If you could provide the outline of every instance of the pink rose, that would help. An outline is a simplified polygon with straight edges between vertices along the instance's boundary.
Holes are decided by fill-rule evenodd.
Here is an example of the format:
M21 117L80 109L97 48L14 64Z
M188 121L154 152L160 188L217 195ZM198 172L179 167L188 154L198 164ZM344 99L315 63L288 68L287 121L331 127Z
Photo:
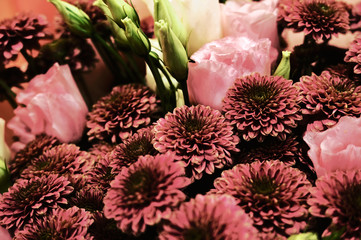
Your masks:
M340 118L339 122L334 126L322 132L318 132L307 130L304 136L304 140L310 148L308 154L314 165L318 177L319 177L333 171L338 170L361 169L361 158L360 160L361 152L361 118L357 118L347 116Z
M265 75L270 75L271 63L277 54L271 46L271 41L268 39L253 40L246 37L227 37L208 43L190 57L196 62L187 64L189 68L188 79L188 87L190 98L192 102L210 106L221 111L222 105L222 101L227 91L232 85L236 78L256 72Z
M25 107L19 106L14 110L15 116L8 122L8 128L12 129L15 135L19 137L19 142L13 144L12 148L16 151L21 149L27 143L35 138L35 135L42 133L57 137L62 142L73 142L79 140L81 137L85 126L88 109L82 97L72 76L70 69L67 65L60 66L56 63L50 68L46 74L42 74L35 77L30 81L26 89L18 93L16 99L18 103L25 105Z
M279 44L277 25L277 17L278 11L277 6L278 0L264 0L260 2L256 2L241 0L228 0L225 4L221 4L222 27L224 36L245 36L254 40L265 38L270 39L273 47L278 48Z
M9 233L6 229L0 226L0 239L3 240L11 240L12 238Z

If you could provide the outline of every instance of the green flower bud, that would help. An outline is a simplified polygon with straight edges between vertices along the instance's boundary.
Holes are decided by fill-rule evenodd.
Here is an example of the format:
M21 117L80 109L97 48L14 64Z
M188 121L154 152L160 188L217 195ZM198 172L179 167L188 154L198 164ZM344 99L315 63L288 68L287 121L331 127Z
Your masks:
M182 82L187 79L188 71L188 58L187 53L185 49L180 41L172 30L166 22L162 20L155 23L155 33L162 49L163 55L163 60L167 68L173 77L178 81Z
M180 41L184 47L186 47L188 38L188 34L186 28L177 15L174 9L170 3L169 0L154 0L154 14L155 22L160 22L158 21L162 20L169 24L169 26Z
M5 141L5 123L4 119L0 118L0 193L2 193L6 191L11 184L10 179L9 173L7 168L6 163L10 158L11 153Z
M54 5L62 16L65 22L68 26L71 32L81 37L88 38L93 34L93 27L91 23L90 19L86 13L80 9L73 5L63 1L59 0L47 0L50 2Z
M288 240L318 240L317 234L315 233L310 232L308 233L304 233L293 235L288 238Z
M99 7L104 13L110 25L110 28L112 32L112 34L118 47L125 49L129 48L129 43L127 39L125 34L125 30L118 26L118 24L114 22L112 14L110 10L103 0L98 0L94 1L93 5Z
M126 17L126 18L122 20L123 23L125 27L125 35L128 40L130 48L132 49L132 51L138 55L143 57L148 56L151 49L151 45L148 38L142 30L138 27L136 25L130 18Z
M131 19L136 25L137 26L139 26L140 22L139 17L135 9L123 0L104 0L107 5L110 11L115 22L120 26L124 26L122 20L123 20L127 17Z
M281 76L285 78L285 79L289 79L290 77L290 69L291 67L290 62L290 58L291 52L289 51L282 51L282 57L281 61L278 66L274 73L273 72L273 76Z

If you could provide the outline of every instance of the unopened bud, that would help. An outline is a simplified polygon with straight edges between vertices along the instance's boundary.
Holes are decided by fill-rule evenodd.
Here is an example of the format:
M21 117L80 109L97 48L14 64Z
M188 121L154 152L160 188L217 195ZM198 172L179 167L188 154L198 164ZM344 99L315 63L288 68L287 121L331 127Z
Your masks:
M93 32L93 27L91 23L90 19L86 13L80 9L73 5L63 1L59 0L47 0L50 2L54 5L62 16L65 22L69 28L71 32L81 37L88 38L92 36Z
M125 27L125 35L128 39L129 45L133 52L140 56L145 57L143 56L148 56L151 49L151 46L148 38L142 30L138 27L136 25L130 18L126 17L126 18L122 20L123 23Z
M123 26L123 24L122 20L123 20L127 17L131 19L135 25L139 26L140 22L139 17L137 13L133 7L123 0L104 0L107 5L110 11L115 22L121 26Z
M282 58L278 66L273 74L273 76L281 76L285 78L285 79L289 79L290 77L290 69L291 67L290 62L290 58L291 52L289 51L282 51Z
M188 58L187 53L185 49L180 41L172 30L166 22L162 20L155 23L155 33L162 49L163 55L163 60L167 68L173 77L178 81L184 81L187 79L188 71Z

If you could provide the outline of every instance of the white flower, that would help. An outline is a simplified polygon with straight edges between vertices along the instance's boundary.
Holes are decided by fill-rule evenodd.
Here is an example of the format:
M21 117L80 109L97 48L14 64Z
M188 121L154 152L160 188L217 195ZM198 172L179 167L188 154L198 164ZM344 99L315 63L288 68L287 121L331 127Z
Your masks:
M8 161L10 158L11 153L10 150L5 141L5 120L1 118L0 119L0 161Z

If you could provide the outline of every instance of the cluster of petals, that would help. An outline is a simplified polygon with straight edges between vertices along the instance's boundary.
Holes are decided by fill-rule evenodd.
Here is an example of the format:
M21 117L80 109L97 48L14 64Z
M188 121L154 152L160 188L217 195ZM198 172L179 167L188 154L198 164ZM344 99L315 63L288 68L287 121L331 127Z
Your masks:
M93 239L87 232L89 226L93 223L93 219L91 218L91 214L83 209L79 209L78 207L72 207L68 209L57 208L52 210L52 213L46 216L42 219L38 219L38 220L31 224L26 225L23 230L19 231L15 234L14 240L37 240L45 238L50 239L85 240L89 240Z
M154 147L161 153L171 152L175 154L176 160L185 162L187 176L196 179L200 179L204 172L208 174L213 174L216 168L222 168L233 163L231 153L239 150L235 147L239 142L239 138L233 134L232 127L228 121L223 116L220 111L212 109L210 106L198 105L196 106L184 106L174 109L173 113L167 113L164 118L158 120L154 128L155 139L154 140Z
M276 137L281 140L285 140L287 135L292 133L292 129L296 127L298 121L303 118L299 112L300 108L299 103L301 99L297 90L294 86L292 81L279 76L262 76L258 72L250 75L239 78L235 81L233 85L227 92L226 96L223 101L223 106L222 110L227 118L235 127L239 134L244 140L248 141L255 139L261 142L268 136Z
M345 33L350 28L349 23L349 14L344 4L338 1L332 0L302 0L300 1L291 0L287 1L283 1L282 13L284 14L282 17L287 24L287 26L292 28L299 33L303 31L306 35L310 35L314 40L329 39L334 35L336 36L339 33Z
M178 210L175 210L167 223L163 226L163 230L159 236L159 240L186 240L191 239L234 240L245 239L249 240L254 239L258 239L258 231L253 227L251 218L246 214L242 208L237 205L237 201L231 196L225 194L223 195L207 195L205 196L198 194L195 198L181 204Z
M240 205L254 222L254 226L263 234L277 238L284 238L292 234L297 233L305 227L308 213L306 201L311 185L304 173L297 169L292 168L279 161L269 161L261 162L257 161L250 164L238 164L229 170L223 171L221 177L217 178L214 183L215 189L210 190L210 193L219 194L228 194L233 196L237 199L239 207Z
M44 133L50 136L54 136L60 141L65 143L78 141L82 137L86 121L86 117L88 109L84 100L78 88L68 65L60 65L56 63L44 74L39 74L29 81L28 86L17 94L16 101L20 104L14 111L15 115L8 123L8 128L14 131L14 135L19 137L19 141L12 145L13 150L18 151L28 143L34 139L36 135Z
M18 178L23 170L30 164L32 160L38 157L43 154L43 152L61 143L54 137L45 135L46 134L41 134L36 136L34 140L30 141L25 147L16 153L14 157L10 162L8 166L12 178L14 179Z
M354 69L354 73L359 74L361 74L361 36L359 36L352 42L348 50L344 59L345 62L348 62L355 63Z
M340 119L336 125L322 132L307 130L303 139L308 144L309 148L308 154L314 166L317 176L319 177L337 170L361 169L361 163L360 159L361 151L361 140L359 136L361 135L361 118L357 118L348 116L345 116L340 118Z
M110 219L114 219L117 223L117 227L124 232L136 235L144 232L147 226L151 226L157 224L163 219L169 218L172 210L185 200L186 196L181 190L190 184L190 180L184 176L185 174L183 165L178 162L174 162L174 158L173 154L166 154L162 155L140 157L139 160L128 168L123 168L111 183L111 186L104 199L104 216Z
M315 216L323 218L331 218L333 223L324 231L323 235L325 236L329 235L333 231L341 231L340 239L351 240L359 239L361 235L361 208L360 204L361 192L361 168L342 171L336 171L321 177L316 182L316 186L310 190L311 194L307 202L310 206L309 212Z
M302 101L301 105L302 109L302 114L311 116L321 120L315 120L308 128L315 131L322 131L336 124L340 117L347 115L352 116L359 116L361 113L361 86L357 86L353 81L348 78L333 74L328 71L324 71L318 76L314 73L310 76L304 76L300 78L300 82L297 82L295 85L299 90L302 97Z
M118 143L130 136L138 129L150 125L153 116L159 109L159 102L156 98L156 95L148 87L136 84L128 84L126 85L118 86L114 87L110 94L101 98L98 102L94 104L91 112L89 112L88 117L87 126L89 130L87 133L89 140L99 140L111 143Z
M40 176L36 176L29 180L23 179L19 179L9 189L9 190L0 196L0 224L8 229L17 230L21 230L25 224L34 222L42 218L47 215L61 204L67 204L68 202L67 198L73 191L73 187L70 186L70 182L64 177L54 174Z
M0 22L0 62L14 60L20 52L22 50L26 50L37 49L40 47L39 40L47 37L47 33L44 31L48 24L45 16L43 15L34 16L26 14L22 14L10 19L6 19Z
M57 174L61 175L72 174L84 174L91 168L92 164L92 159L90 154L84 151L81 151L79 147L74 144L69 144L65 143L55 146L50 149L43 152L43 154L36 158L32 159L27 168L22 171L21 176L23 178L30 179L36 176L41 176L45 174Z

